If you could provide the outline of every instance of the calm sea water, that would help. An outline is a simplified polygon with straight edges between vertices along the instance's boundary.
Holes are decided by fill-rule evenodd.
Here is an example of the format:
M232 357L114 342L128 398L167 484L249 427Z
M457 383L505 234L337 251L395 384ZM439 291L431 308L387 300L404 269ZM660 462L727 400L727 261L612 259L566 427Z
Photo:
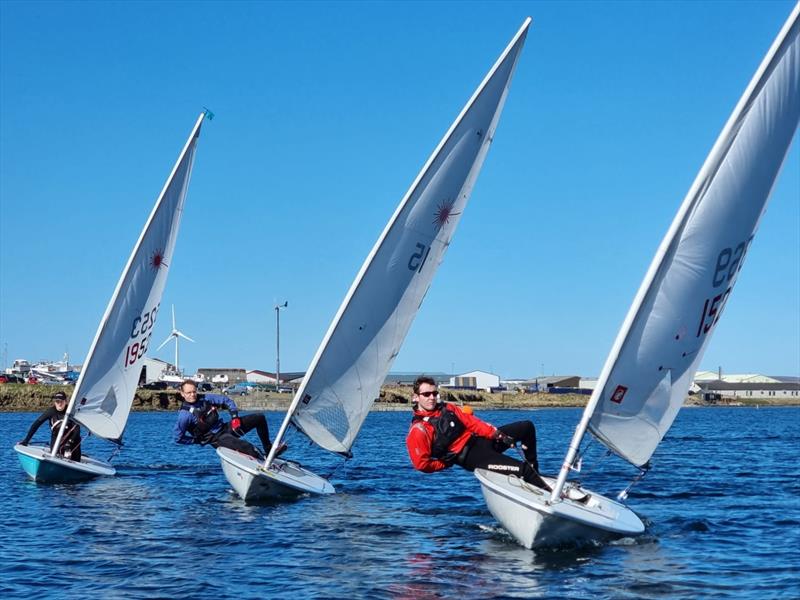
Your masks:
M170 438L173 413L133 413L126 434L126 447L115 460L118 476L72 486L40 486L26 479L10 446L23 436L35 414L0 414L0 487L5 518L0 529L0 595L5 598L556 598L800 598L800 468L798 464L800 408L708 408L683 410L653 459L654 468L633 491L628 502L648 524L645 536L591 547L530 551L519 546L498 526L484 504L477 479L459 468L426 476L411 469L403 443L410 415L405 412L371 413L354 448L356 457L348 463L315 449L300 434L290 437L290 456L321 474L331 473L338 494L266 506L246 506L231 492L212 448L174 446ZM478 411L478 415L496 425L529 417L538 425L543 470L555 471L580 414L572 408L531 411ZM582 479L592 489L614 495L634 475L632 468L611 457ZM102 458L108 454L106 445L90 438L86 445ZM268 413L271 431L276 431L282 414Z

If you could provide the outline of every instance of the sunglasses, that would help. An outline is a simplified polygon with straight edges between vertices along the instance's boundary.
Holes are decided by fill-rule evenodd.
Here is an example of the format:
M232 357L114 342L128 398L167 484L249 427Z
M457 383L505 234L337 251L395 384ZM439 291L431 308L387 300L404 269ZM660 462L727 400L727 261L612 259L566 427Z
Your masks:
M419 396L428 397L438 397L439 393L438 391L432 391L428 392L422 392L418 393Z

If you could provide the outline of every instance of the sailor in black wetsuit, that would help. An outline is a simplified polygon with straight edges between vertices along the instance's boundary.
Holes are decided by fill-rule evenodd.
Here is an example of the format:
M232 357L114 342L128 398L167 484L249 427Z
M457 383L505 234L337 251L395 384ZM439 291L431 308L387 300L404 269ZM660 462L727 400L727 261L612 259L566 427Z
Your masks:
M31 426L26 436L18 443L24 446L28 444L36 432L43 423L49 422L51 433L50 445L52 450L58 436L59 430L66 415L67 397L63 390L55 393L52 397L54 404L38 417ZM57 454L63 457L77 462L81 461L81 435L78 423L70 419L68 423Z
M249 415L239 418L237 405L228 397L210 393L198 398L196 382L186 379L181 385L181 395L184 401L179 412L173 435L175 442L179 444L208 444L215 448L223 446L260 459L269 453L272 446L265 416L261 413ZM252 429L256 429L263 447L263 454L252 444L240 438ZM219 408L227 409L231 417L230 423L226 423L219 414ZM287 448L283 444L279 452L280 454Z

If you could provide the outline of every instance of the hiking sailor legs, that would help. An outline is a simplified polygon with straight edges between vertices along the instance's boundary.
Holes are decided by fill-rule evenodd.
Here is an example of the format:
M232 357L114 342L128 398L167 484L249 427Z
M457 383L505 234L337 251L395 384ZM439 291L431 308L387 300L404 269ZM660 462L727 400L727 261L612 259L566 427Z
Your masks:
M237 405L228 397L215 394L207 394L198 398L195 381L187 380L181 386L181 394L184 400L179 412L173 433L174 441L179 444L191 444L210 445L215 448L224 447L261 459L272 448L266 418L262 413L248 415L239 418ZM252 444L241 438L252 429L256 430L263 448L263 453ZM219 413L220 409L226 409L232 418L229 424L224 421Z

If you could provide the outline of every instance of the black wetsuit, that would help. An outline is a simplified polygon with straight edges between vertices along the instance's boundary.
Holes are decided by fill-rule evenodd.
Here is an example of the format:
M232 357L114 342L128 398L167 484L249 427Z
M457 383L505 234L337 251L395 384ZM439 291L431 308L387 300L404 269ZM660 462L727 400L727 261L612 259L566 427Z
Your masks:
M258 458L262 458L261 452L251 443L240 437L255 428L266 454L271 450L271 444L266 417L260 413L252 414L241 417L239 430L233 430L230 423L224 422L218 413L218 409L227 409L232 416L238 416L238 409L231 399L221 395L207 394L200 398L194 403L183 402L173 433L173 437L176 443L210 445L215 448L224 447Z
M498 429L520 442L525 458L525 462L502 454L510 447L497 441L477 436L472 436L457 460L457 464L470 471L480 468L516 475L539 488L551 489L540 477L536 445L536 431L532 422L527 420L512 423L498 427Z
M49 422L51 430L51 436L50 447L52 449L56 441L61 424L65 417L66 409L59 411L54 407L50 407L35 420L24 439L20 443L23 445L27 445L41 425L46 422ZM70 419L57 454L67 457L75 461L80 462L81 458L81 443L80 428L77 422Z

